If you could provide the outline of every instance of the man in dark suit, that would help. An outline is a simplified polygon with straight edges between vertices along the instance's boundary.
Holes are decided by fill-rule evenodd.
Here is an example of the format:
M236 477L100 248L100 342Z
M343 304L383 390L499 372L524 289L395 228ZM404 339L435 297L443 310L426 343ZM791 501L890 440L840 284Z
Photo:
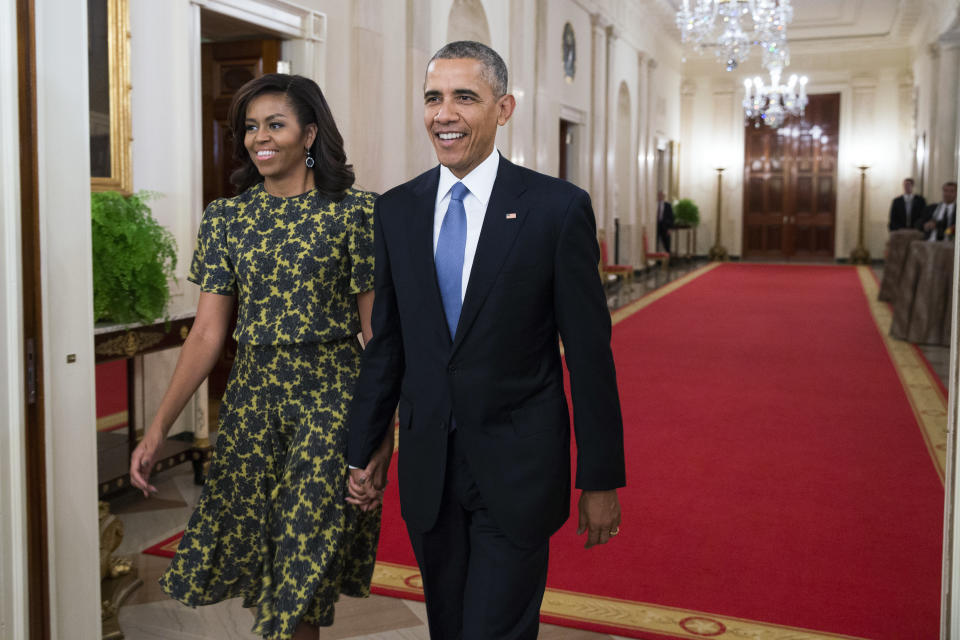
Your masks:
M927 235L927 241L940 241L953 236L953 232L956 222L956 209L957 183L953 181L945 182L942 188L942 201L928 206L921 222L921 228Z
M671 243L670 230L674 224L674 217L671 204L665 200L665 194L661 191L657 191L657 219L656 232L658 240L668 254L671 248Z
M349 418L350 501L366 506L374 504L383 479L382 461L374 454L399 404L399 482L401 509L422 575L432 639L535 639L546 580L549 538L568 519L570 508L570 426L559 342L561 338L570 375L577 450L576 486L580 489L578 534L587 533L586 547L605 543L619 532L620 508L616 489L625 485L622 422L610 343L611 323L597 269L599 257L595 221L588 194L572 184L509 163L493 147L498 127L507 123L515 106L503 60L490 48L472 41L448 44L432 57L426 72L424 123L441 165L379 197L374 212L376 259L372 341L366 346Z
M903 182L903 195L893 199L890 210L888 227L890 231L906 228L920 229L926 208L924 196L913 193L914 183L913 178L906 178Z

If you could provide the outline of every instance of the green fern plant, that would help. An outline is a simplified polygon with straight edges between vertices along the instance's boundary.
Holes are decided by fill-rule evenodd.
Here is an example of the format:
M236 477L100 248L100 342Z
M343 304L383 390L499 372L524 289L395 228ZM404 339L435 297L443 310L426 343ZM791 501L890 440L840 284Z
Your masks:
M92 192L91 201L94 305L94 320L118 323L152 323L160 317L166 317L166 309L170 296L167 280L173 276L177 261L177 247L173 236L153 218L147 201L158 194L142 191L126 197L116 191Z
M676 222L686 224L692 227L698 226L700 221L699 210L696 204L688 198L684 198L679 200L673 207L674 216Z

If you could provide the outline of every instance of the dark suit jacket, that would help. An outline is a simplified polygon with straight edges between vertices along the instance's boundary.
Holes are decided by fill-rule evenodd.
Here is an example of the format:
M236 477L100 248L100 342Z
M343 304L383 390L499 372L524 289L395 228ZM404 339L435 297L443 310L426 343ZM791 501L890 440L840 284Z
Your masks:
M937 240L945 240L945 232L948 227L955 226L955 222L957 207L957 203L955 202L951 213L943 219L937 222L936 230L937 232ZM937 209L941 203L933 203L927 207L917 229L918 228L922 230L923 225L934 218Z
M455 338L451 341L436 280L432 240L439 166L384 194L375 202L375 299L373 311L373 338L364 352L349 419L349 463L363 468L390 425L394 408L399 404L399 484L402 515L412 530L428 531L436 520L441 499L451 415L455 418L458 439L465 445L470 470L494 519L514 543L525 545L542 544L568 518L570 503L570 427L558 338L562 338L571 381L577 448L577 488L604 491L625 485L622 425L610 340L611 322L597 269L599 257L594 217L588 194L571 184L519 167L501 158L478 244Z
M663 207L663 212L662 219L658 217L657 222L657 234L661 236L667 233L669 229L673 227L674 221L674 215L672 209L672 205L668 202L664 200ZM659 210L659 202L657 207Z
M893 199L890 210L888 229L892 231L907 227L906 220L906 207L903 195ZM926 202L922 195L914 194L911 210L911 221L910 228L919 229L922 225L922 220L925 214Z

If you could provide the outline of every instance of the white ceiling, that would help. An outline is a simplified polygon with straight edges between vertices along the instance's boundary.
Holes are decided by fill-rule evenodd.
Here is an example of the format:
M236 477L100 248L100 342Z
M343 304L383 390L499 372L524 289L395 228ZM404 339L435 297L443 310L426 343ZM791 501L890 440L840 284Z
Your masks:
M792 0L794 18L788 29L788 38L794 51L811 50L838 50L867 47L886 48L907 46L910 39L928 0ZM660 6L674 13L682 4L682 0L655 0ZM679 38L677 30L674 26L671 30Z
M794 0L794 19L788 29L789 40L803 40L827 38L885 36L893 32L898 18L900 0Z

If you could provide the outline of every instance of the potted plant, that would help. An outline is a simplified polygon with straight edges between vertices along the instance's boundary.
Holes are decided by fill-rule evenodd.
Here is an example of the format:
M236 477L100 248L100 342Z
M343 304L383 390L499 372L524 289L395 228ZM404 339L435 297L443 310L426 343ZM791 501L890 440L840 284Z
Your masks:
M699 225L699 210L696 204L687 197L678 201L673 208L675 224L679 226L684 226L695 227Z
M142 191L126 197L116 191L92 192L91 200L94 306L94 321L100 322L149 324L166 315L166 309L170 296L167 280L173 276L177 261L177 247L173 236L154 219L146 202L157 194Z

